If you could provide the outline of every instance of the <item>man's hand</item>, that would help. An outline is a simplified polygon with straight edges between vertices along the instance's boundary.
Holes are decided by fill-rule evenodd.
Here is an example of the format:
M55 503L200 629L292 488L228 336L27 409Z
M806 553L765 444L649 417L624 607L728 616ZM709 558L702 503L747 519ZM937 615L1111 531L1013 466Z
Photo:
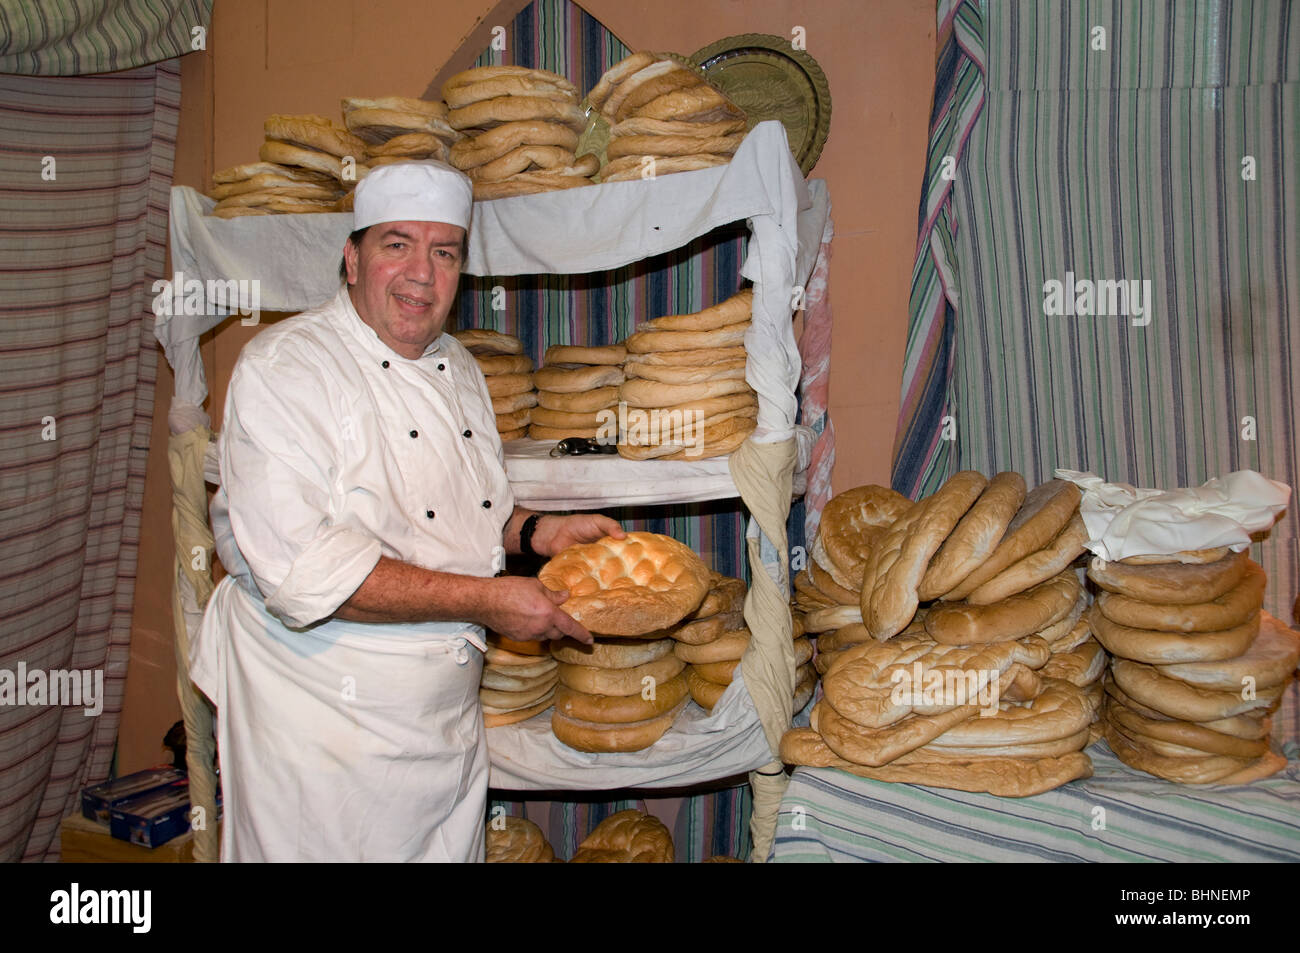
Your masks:
M540 641L568 637L587 644L593 643L593 637L583 626L558 607L568 599L568 591L550 591L535 578L503 576L484 581L490 584L489 595L475 620L503 636L518 641Z
M533 549L540 555L553 556L571 545L594 542L606 536L621 540L626 535L618 522L604 515L593 513L581 513L567 516L545 515L538 521L532 540Z

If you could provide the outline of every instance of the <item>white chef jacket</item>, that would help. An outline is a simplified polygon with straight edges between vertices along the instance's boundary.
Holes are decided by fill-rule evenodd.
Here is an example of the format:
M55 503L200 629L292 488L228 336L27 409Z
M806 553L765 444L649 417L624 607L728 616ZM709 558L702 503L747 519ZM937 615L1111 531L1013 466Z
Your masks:
M221 486L210 507L217 552L229 574L214 591L191 651L191 678L217 705L224 809L222 860L482 860L487 773L486 743L477 693L485 645L482 628L468 623L370 624L327 618L354 593L383 555L433 570L491 577L504 565L503 531L514 505L487 387L473 356L445 333L414 361L396 354L359 318L344 286L329 304L270 326L244 346L230 381L219 445Z

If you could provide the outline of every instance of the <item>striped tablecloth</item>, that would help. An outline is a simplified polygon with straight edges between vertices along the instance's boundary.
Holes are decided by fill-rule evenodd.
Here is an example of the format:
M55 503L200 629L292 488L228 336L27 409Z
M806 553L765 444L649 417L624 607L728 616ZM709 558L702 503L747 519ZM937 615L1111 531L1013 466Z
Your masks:
M1295 737L1277 738L1278 725L1293 723L1298 693L1294 685L1274 720L1275 743L1288 758L1287 769L1272 777L1246 786L1206 787L1172 784L1129 769L1101 742L1087 750L1094 764L1094 776L1033 797L1013 798L867 780L833 769L796 768L784 798L770 862L875 861L1165 861L1198 862L1300 861L1300 745Z

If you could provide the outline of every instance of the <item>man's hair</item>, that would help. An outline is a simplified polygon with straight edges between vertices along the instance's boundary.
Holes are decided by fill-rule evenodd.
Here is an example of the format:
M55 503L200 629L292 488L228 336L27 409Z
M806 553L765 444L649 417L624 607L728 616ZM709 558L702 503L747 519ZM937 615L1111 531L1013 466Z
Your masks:
M355 230L348 237L347 242L352 243L358 250L364 236L371 226ZM461 244L462 268L467 257L468 251L468 232L464 231ZM347 271L345 258L341 258L339 269L340 280L346 282Z

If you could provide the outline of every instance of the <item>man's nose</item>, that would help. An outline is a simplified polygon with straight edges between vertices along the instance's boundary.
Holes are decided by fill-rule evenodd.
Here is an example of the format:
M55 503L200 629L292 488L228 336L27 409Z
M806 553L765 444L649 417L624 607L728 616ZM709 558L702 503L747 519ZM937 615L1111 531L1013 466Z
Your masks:
M431 251L430 253L416 253L409 257L405 271L405 277L415 282L430 283L434 270Z

